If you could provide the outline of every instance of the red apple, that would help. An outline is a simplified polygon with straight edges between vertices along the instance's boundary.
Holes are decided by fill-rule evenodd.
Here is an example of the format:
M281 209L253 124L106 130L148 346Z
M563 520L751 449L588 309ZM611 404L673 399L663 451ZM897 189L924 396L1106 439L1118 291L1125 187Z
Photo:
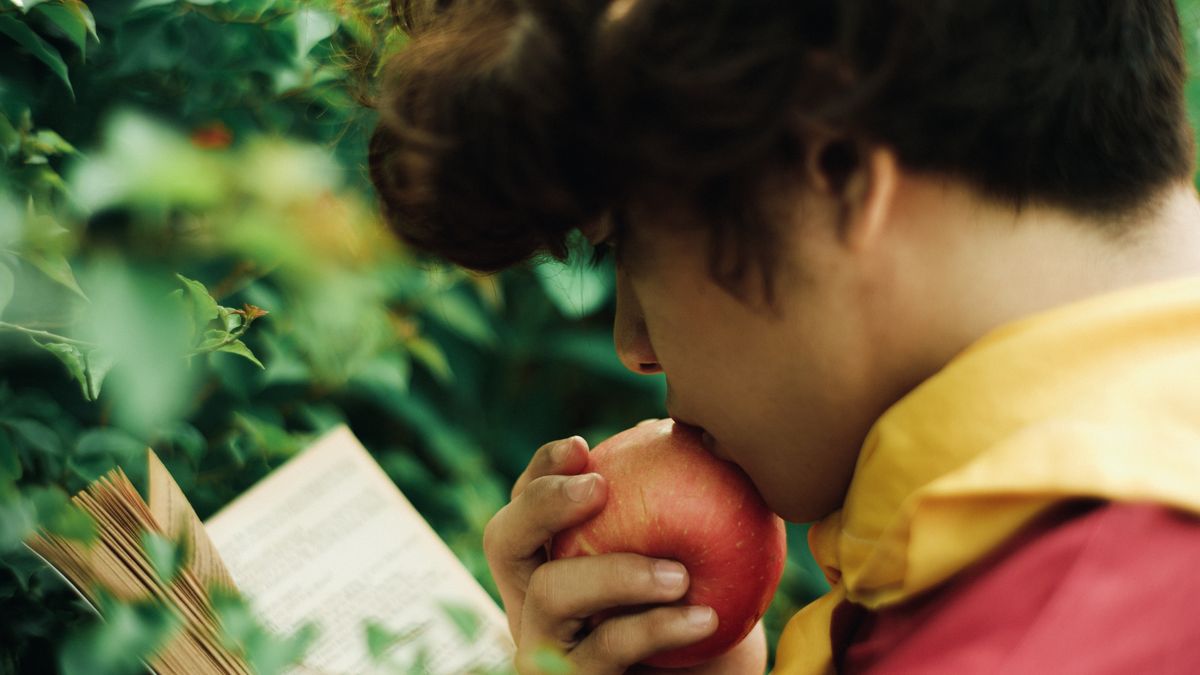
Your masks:
M735 465L717 458L704 449L698 430L665 419L642 424L612 437L591 450L587 471L603 475L608 483L608 501L600 513L590 520L559 533L552 542L551 557L555 559L615 552L632 552L651 557L676 560L688 568L690 587L679 605L706 605L716 612L719 624L715 634L695 644L656 655L644 663L652 666L673 668L697 665L725 653L743 640L766 611L781 577L786 555L785 523L769 509L747 476Z

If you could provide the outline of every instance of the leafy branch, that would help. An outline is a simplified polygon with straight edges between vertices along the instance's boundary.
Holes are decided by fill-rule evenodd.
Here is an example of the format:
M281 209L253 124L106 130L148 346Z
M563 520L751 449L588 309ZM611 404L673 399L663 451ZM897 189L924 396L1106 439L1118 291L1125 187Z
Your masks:
M202 283L177 274L184 287L173 294L188 305L193 338L195 345L186 356L189 360L196 356L219 352L231 353L249 360L260 368L265 367L241 340L254 321L268 314L267 310L246 303L241 310L220 306ZM206 327L215 321L219 321L221 328L211 329ZM195 337L203 330L201 337Z
M97 344L89 342L23 326L3 321L0 321L0 330L23 333L37 339L83 347L97 348Z

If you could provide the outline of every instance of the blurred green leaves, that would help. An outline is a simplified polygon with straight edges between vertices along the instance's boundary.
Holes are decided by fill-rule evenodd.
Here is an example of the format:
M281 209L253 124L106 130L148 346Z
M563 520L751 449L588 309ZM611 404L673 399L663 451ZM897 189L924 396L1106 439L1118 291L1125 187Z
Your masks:
M591 264L592 248L577 230L568 242L570 254L566 261L544 261L535 268L535 273L547 296L566 318L579 319L592 315L606 305L612 298L615 288L614 276L610 266L599 266Z
M12 15L6 14L0 14L0 33L6 36L21 46L47 67L57 76L72 94L74 94L69 77L66 63L58 50L35 32L29 25Z
M149 531L143 531L141 537L142 549L147 559L158 578L165 584L170 584L187 564L188 560L188 554L182 541L173 541L158 533Z
M195 208L217 205L226 194L225 175L214 156L188 142L187 138L143 116L127 111L115 113L106 125L102 148L74 166L69 181L74 202L86 212L95 212L120 204L149 209L166 207Z
M88 37L98 41L95 19L90 10L82 0L64 0L60 2L39 2L35 11L46 17L50 24L59 29L74 45L82 55L86 56Z
M59 663L63 675L132 675L146 672L142 661L167 642L183 622L164 606L154 603L126 603L107 599L101 602L100 609L106 620L96 622L70 637L64 644Z
M238 596L216 590L213 597L213 607L220 624L225 644L238 654L244 657L254 673L258 675L276 675L299 661L317 637L315 626L307 625L288 636L278 636L261 625L248 604Z
M44 343L35 341L34 344L52 354L66 367L69 374L79 383L84 398L90 402L98 399L102 383L114 364L112 358L101 349L90 349L66 342L54 342Z
M509 486L536 447L551 439L584 432L594 440L661 411L662 383L628 374L614 357L610 339L611 269L591 269L581 258L484 277L446 268L411 252L380 222L366 176L366 142L376 117L368 102L383 58L406 43L389 19L387 0L127 0L86 4L75 0L0 0L0 17L11 29L0 33L0 615L22 618L0 624L0 668L99 673L131 672L174 629L174 620L153 605L104 602L105 623L84 619L76 596L27 558L19 542L38 527L85 540L92 531L66 497L114 466L123 465L137 483L138 457L152 446L203 517L211 513L334 424L348 423L484 586L493 589L480 546L483 525L506 500ZM260 672L280 672L312 643L311 631L281 637L264 628L242 600L224 597L217 606L227 637ZM169 577L187 555L176 543L149 537L144 545L160 574Z

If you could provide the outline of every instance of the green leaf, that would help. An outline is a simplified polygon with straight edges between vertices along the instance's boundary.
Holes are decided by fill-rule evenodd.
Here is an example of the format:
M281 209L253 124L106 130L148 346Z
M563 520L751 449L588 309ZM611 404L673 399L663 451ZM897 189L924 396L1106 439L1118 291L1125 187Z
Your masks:
M147 559L157 575L164 583L169 584L174 580L186 562L183 548L160 534L148 531L143 531L141 539L142 547Z
M102 384L116 362L113 356L104 350L98 349L89 352L86 357L87 367L87 385L85 393L85 399L92 401L98 400Z
M48 1L49 0L10 0L11 3L25 13L26 13L38 6Z
M370 621L365 624L365 633L367 648L373 662L378 663L384 659L389 651L403 640L403 636L390 630L382 625L375 622Z
M6 553L18 547L36 528L36 513L32 505L21 498L15 487L9 484L7 489L0 489L0 552ZM4 487L4 483L0 483L0 488Z
M408 389L411 372L411 365L406 355L402 352L393 351L375 355L351 380L351 384L370 393L381 401L385 401L398 395Z
M230 341L231 335L228 331L216 329L210 329L205 331L201 342L195 349L195 353L207 353L216 350L223 345Z
M77 438L68 460L68 465L78 476L89 482L103 475L118 465L135 466L138 459L144 460L145 443L120 429L111 427L89 429Z
M551 262L545 263L535 268L534 272L545 293L565 317L572 319L579 319L589 316L602 308L612 295L615 288L611 272L602 268L595 268L577 261L570 264Z
M266 361L268 365L263 376L263 382L267 384L301 384L310 383L313 378L312 372L307 362L298 356L294 347L268 332L264 332L260 337L260 341L266 353Z
M423 313L431 319L438 322L459 336L479 346L489 346L495 343L496 333L485 311L464 294L457 290L452 292L442 293L430 300Z
M218 305L201 282L176 274L178 280L184 284L186 295L190 302L194 324L194 328L196 333L204 329L208 323L218 318Z
M45 64L53 71L65 85L73 99L74 93L70 82L66 64L58 50L35 33L29 26L10 15L0 14L0 33L7 35Z
M5 309L11 301L15 294L15 276L12 270L6 265L0 262L0 317L2 317Z
M24 418L2 420L4 424L10 428L15 435L14 440L23 443L26 448L36 453L56 457L63 456L62 440L54 430L42 422L34 419Z
M244 321L242 315L232 308L221 306L218 307L219 318L226 331L232 332L241 326Z
M64 0L63 4L41 4L36 11L61 30L82 53L86 55L87 39L89 35L98 40L95 19L88 7L78 0Z
M38 153L45 155L52 155L77 154L77 149L56 132L49 130L39 130L33 137L30 143L33 150Z
M7 480L19 480L24 473L19 454L16 447L7 431L0 427L0 481Z
M95 525L90 516L74 504L60 488L35 488L27 494L36 511L39 525L51 534L85 543L89 543L95 539L96 533Z
M480 625L480 619L474 611L467 607L446 602L441 602L440 607L461 635L469 642L476 638Z
M263 675L273 675L284 672L288 666L299 662L317 637L317 630L312 624L306 624L289 636L278 636L260 626L245 601L233 594L226 592L214 592L213 597L213 607L219 623L222 642L233 651L244 655L253 672Z
M70 636L59 653L59 665L63 675L130 675L147 672L142 662L162 647L182 625L182 619L163 605L149 603L131 604L109 600L101 603L101 611L105 620L93 623L83 630Z
M574 667L562 652L549 647L541 647L536 650L533 655L533 660L540 673L547 675L569 675L575 672Z
M86 401L94 401L98 399L103 381L115 364L115 360L108 352L98 349L90 351L85 355L77 346L64 343L42 343L35 341L38 346L56 356L66 367L69 373L80 385L82 394Z
M430 662L431 658L428 652L428 647L423 645L419 647L417 654L405 672L405 675L422 675L430 671Z
M305 58L318 43L332 36L337 30L339 22L336 17L323 11L305 8L296 12L294 18L296 29L296 40L297 58Z
M171 4L175 4L180 0L138 0L129 11L134 12L148 8Z
M236 340L222 347L217 351L234 354L242 357L250 361L262 369L266 368L244 343L240 340Z
M405 342L405 347L416 360L421 363L441 382L450 382L453 378L453 372L442 348L432 341L422 338L415 338Z
M254 648L248 651L248 660L254 672L264 675L277 675L290 671L289 667L301 661L311 645L315 642L319 632L314 624L305 624L289 636L281 639L273 636L269 639L255 644Z
M41 343L34 341L38 346L56 356L66 367L70 375L79 382L85 398L89 396L87 374L86 376L87 367L85 359L79 348L73 345L64 343Z
M6 158L14 155L19 151L21 138L20 134L7 117L2 113L0 113L0 152Z
M66 257L60 253L49 253L33 250L22 251L20 255L49 278L73 292L83 300L89 299L80 286Z
M259 630L257 623L250 609L242 598L235 593L221 589L213 591L212 602L213 609L218 619L222 635L222 641L229 646L243 644Z

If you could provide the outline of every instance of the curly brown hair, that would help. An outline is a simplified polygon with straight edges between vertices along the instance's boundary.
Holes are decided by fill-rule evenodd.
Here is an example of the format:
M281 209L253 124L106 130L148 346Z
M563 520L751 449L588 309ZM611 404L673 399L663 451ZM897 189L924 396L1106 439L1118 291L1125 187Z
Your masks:
M821 166L834 178L855 168L865 146L892 147L905 169L962 179L985 195L1014 205L1047 204L1116 224L1172 181L1192 173L1193 143L1182 94L1187 70L1174 0L716 0L512 0L393 0L412 42L384 71L378 127L371 142L370 172L390 223L410 243L478 271L501 269L541 252L562 256L568 232L616 210L682 209L689 224L710 232L712 274L723 282L735 282L757 267L769 282L780 194L796 179L813 139L842 139L825 145Z

